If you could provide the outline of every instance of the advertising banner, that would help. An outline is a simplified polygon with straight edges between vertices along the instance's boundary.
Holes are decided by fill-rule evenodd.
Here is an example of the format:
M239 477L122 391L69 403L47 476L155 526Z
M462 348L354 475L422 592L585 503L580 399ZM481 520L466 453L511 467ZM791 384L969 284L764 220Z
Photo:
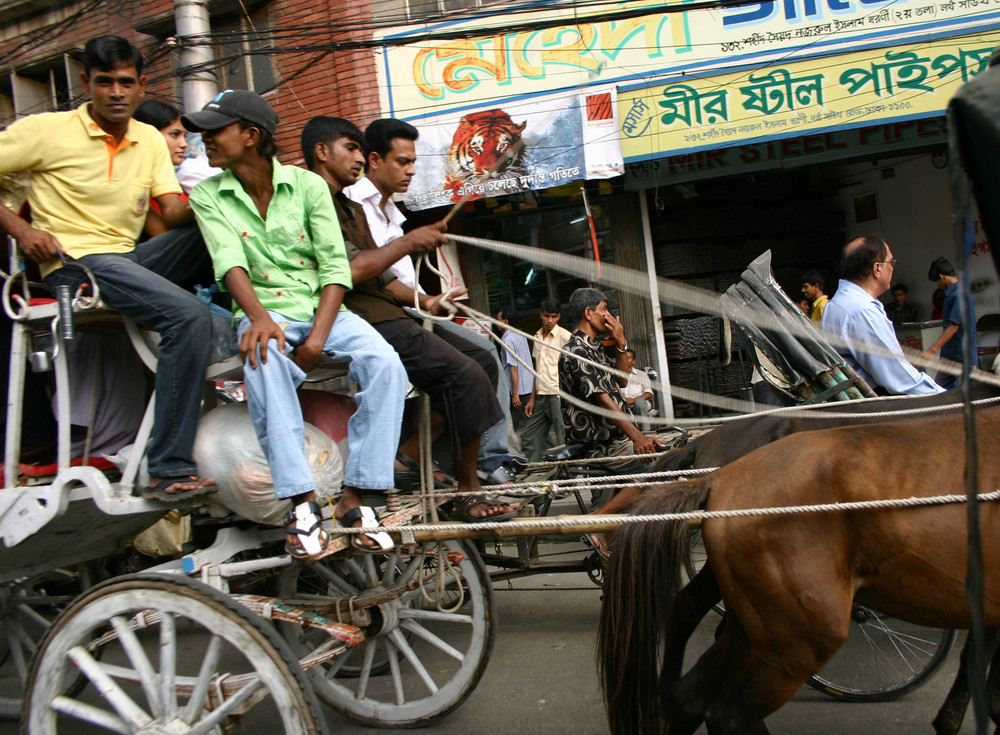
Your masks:
M445 205L454 202L548 188L583 179L601 179L621 175L624 170L616 113L617 101L613 88L534 99L529 103L507 104L464 114L452 114L419 123L420 136L416 142L417 158L416 173L404 198L407 207L416 210Z
M504 100L519 100L568 88L631 84L656 77L688 75L716 75L742 67L779 64L860 50L966 34L998 26L1000 14L999 0L761 0L708 9L684 10L691 0L567 3L550 0L536 3L537 11L511 4L509 14L488 13L477 18L416 25L385 32L378 54L382 111L389 116L414 121L443 112L475 109Z
M629 162L701 150L874 125L888 121L923 118L942 114L958 87L984 70L991 52L1000 42L1000 31L995 31L919 44L912 44L699 78L619 92L619 106L623 153Z

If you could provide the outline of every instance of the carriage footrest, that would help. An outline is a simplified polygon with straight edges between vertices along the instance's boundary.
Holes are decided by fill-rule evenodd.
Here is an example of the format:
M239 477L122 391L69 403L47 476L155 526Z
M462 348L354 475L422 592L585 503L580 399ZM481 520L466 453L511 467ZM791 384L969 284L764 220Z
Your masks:
M349 648L364 642L365 638L363 631L354 625L335 621L324 615L303 609L274 598L256 595L234 594L232 598L265 619L289 622L324 631L332 637L343 642ZM367 616L367 611L357 610L353 614L364 612Z

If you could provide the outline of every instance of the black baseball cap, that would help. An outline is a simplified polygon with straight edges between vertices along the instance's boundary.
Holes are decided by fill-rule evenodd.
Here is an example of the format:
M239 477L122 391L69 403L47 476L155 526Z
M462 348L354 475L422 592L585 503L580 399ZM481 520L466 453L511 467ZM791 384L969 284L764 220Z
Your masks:
M182 123L188 131L197 132L218 130L240 120L244 120L265 130L273 136L279 119L273 108L259 95L251 91L227 89L219 94L201 110L180 116Z

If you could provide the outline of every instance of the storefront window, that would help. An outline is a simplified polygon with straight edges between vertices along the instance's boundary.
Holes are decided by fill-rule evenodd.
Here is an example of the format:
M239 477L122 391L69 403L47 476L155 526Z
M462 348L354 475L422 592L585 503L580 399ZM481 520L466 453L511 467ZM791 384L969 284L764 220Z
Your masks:
M581 257L593 258L590 231L582 204L574 206L535 210L501 215L480 221L481 236L490 239L558 251ZM535 264L491 251L483 251L483 272L486 283L491 314L505 306L512 306L516 312L535 312L542 299L552 295L565 305L574 289L588 284L580 278L552 269L542 268ZM595 219L599 255L602 262L613 262L613 255L608 244L608 220L605 206L595 204L592 208Z

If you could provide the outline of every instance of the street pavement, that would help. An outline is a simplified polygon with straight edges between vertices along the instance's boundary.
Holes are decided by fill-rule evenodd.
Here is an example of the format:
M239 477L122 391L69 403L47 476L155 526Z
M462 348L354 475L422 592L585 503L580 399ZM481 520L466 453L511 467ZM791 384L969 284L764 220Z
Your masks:
M427 728L398 730L394 733L501 735L607 735L608 729L598 684L594 653L596 627L600 604L600 593L582 573L534 576L513 581L514 590L506 590L507 583L497 585L495 595L499 616L499 635L485 675L469 699L450 716ZM933 733L930 723L953 681L964 633L946 662L926 684L898 701L879 703L844 703L805 687L790 702L766 721L773 735L875 735ZM689 659L709 647L718 618L708 617L689 643ZM372 735L374 730L354 724L331 711L328 718L331 735ZM970 735L976 731L969 716L960 733Z
M485 673L476 690L455 712L427 728L394 730L398 733L500 735L552 734L605 735L608 731L597 679L594 652L596 624L600 605L600 592L583 573L538 575L495 584L495 601L499 619L499 634ZM805 687L790 702L766 721L772 733L793 735L887 735L891 733L931 733L930 723L953 678L962 637L946 663L927 684L894 702L857 704L839 702ZM377 730L356 724L324 706L331 735L373 735ZM710 644L717 619L714 614L704 621L688 647L694 657ZM275 735L275 724L255 721L251 715L240 730L247 735ZM17 723L0 721L0 735L18 733ZM976 731L968 717L960 733L970 735ZM560 544L556 550L563 551L583 547Z

